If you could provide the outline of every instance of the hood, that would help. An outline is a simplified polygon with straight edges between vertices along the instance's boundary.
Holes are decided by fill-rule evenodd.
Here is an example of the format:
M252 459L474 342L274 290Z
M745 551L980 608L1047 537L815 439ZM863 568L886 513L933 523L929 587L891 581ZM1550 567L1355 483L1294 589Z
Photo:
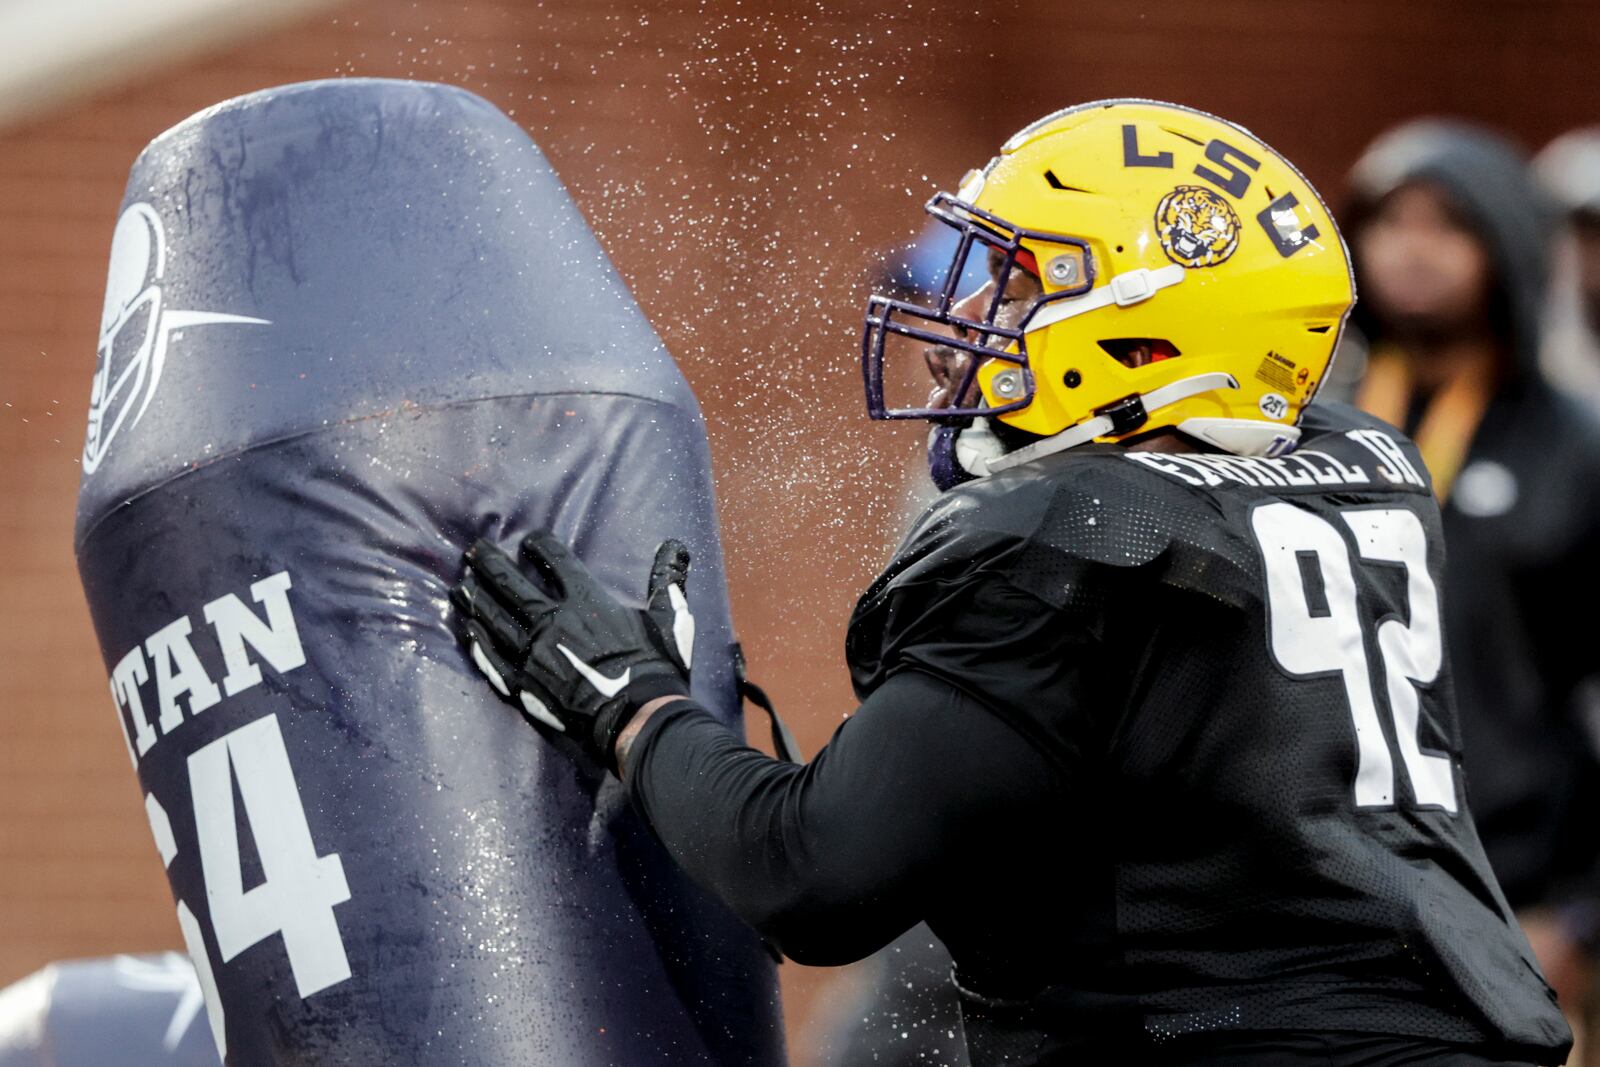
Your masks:
M1351 201L1344 215L1344 227L1353 239L1381 201L1400 187L1419 182L1434 183L1448 192L1489 249L1496 269L1498 316L1515 356L1515 368L1526 374L1537 369L1540 328L1549 270L1550 247L1558 216L1532 178L1523 154L1511 141L1488 129L1459 120L1427 119L1408 123L1379 136L1350 171ZM1380 331L1358 303L1353 319L1369 339L1376 340Z
M1569 131L1547 145L1534 160L1533 169L1542 186L1568 215L1600 216L1600 125Z

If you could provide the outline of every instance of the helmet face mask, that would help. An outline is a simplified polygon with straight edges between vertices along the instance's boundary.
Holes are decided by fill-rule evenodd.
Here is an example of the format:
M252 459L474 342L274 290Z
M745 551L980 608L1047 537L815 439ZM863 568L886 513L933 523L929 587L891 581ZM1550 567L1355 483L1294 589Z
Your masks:
M963 424L981 416L1064 447L1172 428L1221 450L1254 455L1281 454L1297 441L1299 416L1323 382L1355 295L1349 256L1324 203L1294 166L1246 130L1200 111L1143 99L1089 103L1045 117L1014 136L982 171L969 174L958 195L938 194L927 205L928 212L956 231L959 238L951 269L926 306L878 295L869 300L861 349L869 413L875 419L921 418ZM886 368L919 343L949 406L890 404L884 389L903 380ZM976 250L992 256L993 290L982 290L983 306L955 289L968 259ZM1005 287L1019 269L1038 279L1038 294L1022 314Z
M1026 333L1029 320L1044 303L1083 295L1092 289L1097 275L1090 242L1080 238L1024 229L943 191L928 201L926 212L956 231L959 239L941 289L931 307L875 294L869 298L862 354L869 412L873 419L924 419L957 420L1000 415L1026 407L1034 398L1035 385L1027 354ZM953 392L950 406L892 407L885 396L885 349L890 336L904 337L968 354L960 380ZM1015 326L996 321L1014 271L1029 270L1029 263L1066 286L1037 298ZM990 256L993 292L980 320L956 314L956 307L967 294L956 292L970 256L976 253ZM1015 395L998 397L999 403L962 404L973 391L980 365L995 359L1015 368L1004 391Z

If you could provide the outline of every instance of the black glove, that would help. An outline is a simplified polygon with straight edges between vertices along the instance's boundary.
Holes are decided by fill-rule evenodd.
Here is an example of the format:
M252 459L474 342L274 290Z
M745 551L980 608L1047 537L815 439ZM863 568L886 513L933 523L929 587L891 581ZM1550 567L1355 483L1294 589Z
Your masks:
M543 589L494 544L480 538L465 555L468 572L453 594L470 656L497 691L518 705L530 719L571 736L601 765L615 771L614 742L637 710L658 696L687 695L695 625L683 592L690 558L684 544L671 539L658 546L649 580L645 609L624 606L603 587L567 547L544 530L522 540L522 556L545 584Z

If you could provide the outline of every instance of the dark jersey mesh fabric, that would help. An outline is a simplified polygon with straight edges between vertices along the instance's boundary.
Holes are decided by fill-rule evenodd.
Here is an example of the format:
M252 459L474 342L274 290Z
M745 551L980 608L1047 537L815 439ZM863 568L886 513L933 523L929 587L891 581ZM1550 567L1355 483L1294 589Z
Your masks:
M1276 462L1099 450L1054 456L945 493L920 520L858 606L847 639L854 684L864 698L895 673L914 669L956 686L1013 726L1058 765L1068 794L1058 842L1061 908L1036 917L1042 940L1061 946L1057 973L1019 989L1002 961L952 941L974 1060L986 1042L1025 1062L1099 1038L1167 1048L1263 1031L1399 1034L1558 1061L1571 1038L1492 877L1466 807L1448 658L1437 664L1437 589L1444 553L1438 512L1417 451L1397 430L1331 404L1308 411L1300 450Z

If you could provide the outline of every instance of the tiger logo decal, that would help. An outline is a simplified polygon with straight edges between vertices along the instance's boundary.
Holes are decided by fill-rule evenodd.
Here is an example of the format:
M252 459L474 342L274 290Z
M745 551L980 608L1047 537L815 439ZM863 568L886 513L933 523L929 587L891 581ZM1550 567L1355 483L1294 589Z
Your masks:
M1155 218L1157 232L1162 248L1172 261L1186 268L1210 267L1226 261L1237 248L1240 232L1240 221L1232 206L1217 193L1200 186L1179 186L1164 196L1156 209Z

